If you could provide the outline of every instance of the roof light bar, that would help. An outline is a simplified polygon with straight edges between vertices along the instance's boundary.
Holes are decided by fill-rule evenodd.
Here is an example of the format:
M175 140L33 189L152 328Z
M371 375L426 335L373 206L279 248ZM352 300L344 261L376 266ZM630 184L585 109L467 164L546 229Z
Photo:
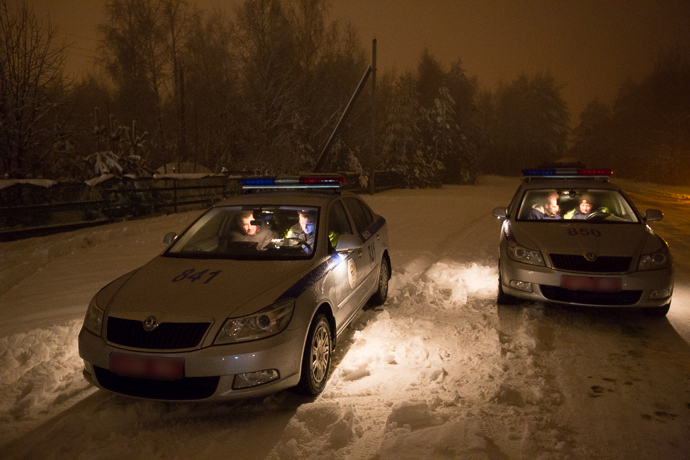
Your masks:
M275 184L275 178L241 178L237 180L240 186L269 186Z
M610 169L578 169L578 175L593 176L611 176L614 172Z
M342 187L345 183L345 177L340 175L329 174L323 175L307 175L296 177L268 177L246 178L238 179L238 183L244 190L251 189L336 189Z
M523 179L540 178L538 177L549 178L580 178L584 177L608 179L614 172L610 169L587 169L565 168L555 168L551 169L528 169L522 170Z

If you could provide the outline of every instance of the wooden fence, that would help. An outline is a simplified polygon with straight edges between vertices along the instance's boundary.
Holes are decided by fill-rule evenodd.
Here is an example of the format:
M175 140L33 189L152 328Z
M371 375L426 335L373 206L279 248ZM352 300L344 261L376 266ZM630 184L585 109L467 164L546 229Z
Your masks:
M167 213L206 208L227 197L241 192L236 176L216 175L196 178L183 175L176 177L168 176L157 178L110 178L93 185L82 183L55 183L48 187L27 181L4 181L6 186L0 188L0 242L66 231L128 219L139 218ZM394 172L376 172L376 185L378 190L400 187L402 177ZM345 174L347 178L346 189L362 192L357 174Z

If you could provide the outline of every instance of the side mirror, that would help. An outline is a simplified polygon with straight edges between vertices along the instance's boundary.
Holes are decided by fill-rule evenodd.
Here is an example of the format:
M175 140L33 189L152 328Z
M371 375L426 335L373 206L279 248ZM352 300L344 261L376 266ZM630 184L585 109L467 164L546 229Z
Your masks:
M650 222L655 221L659 221L663 220L664 214L660 210L654 209L649 209L645 211L645 221Z
M350 234L343 234L338 237L338 242L335 249L337 253L350 253L354 251L362 248L362 244L361 240L358 236Z
M177 238L177 234L174 232L169 232L164 236L163 241L166 246L170 246L176 239Z
M495 217L499 219L504 219L508 217L508 209L505 207L497 207L493 209L492 214Z

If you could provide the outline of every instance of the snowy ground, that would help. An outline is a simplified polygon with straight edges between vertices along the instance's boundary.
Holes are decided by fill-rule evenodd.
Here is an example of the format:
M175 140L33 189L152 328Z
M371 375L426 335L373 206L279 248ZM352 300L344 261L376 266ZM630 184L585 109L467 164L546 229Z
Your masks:
M641 209L660 208L666 219L653 227L669 241L677 270L674 302L666 319L651 319L635 311L565 308L528 302L511 308L495 305L499 224L490 214L493 207L507 204L520 180L483 176L478 186L457 186L436 190L395 190L364 197L389 223L393 269L390 298L383 307L365 310L340 339L334 359L334 369L325 392L314 400L287 391L258 400L214 404L138 401L94 389L82 379L76 339L88 301L101 286L149 260L163 249L162 235L185 227L199 211L117 224L0 245L0 458L240 458L244 459L341 458L469 458L473 459L688 458L690 449L690 240L688 236L690 189L619 181Z

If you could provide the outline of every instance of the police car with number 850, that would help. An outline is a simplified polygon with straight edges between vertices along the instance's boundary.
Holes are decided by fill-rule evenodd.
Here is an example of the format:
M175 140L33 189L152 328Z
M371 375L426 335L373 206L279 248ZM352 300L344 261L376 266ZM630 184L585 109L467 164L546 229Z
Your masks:
M339 191L345 178L333 175L309 175L296 178L260 178L239 180L246 193L222 201L205 212L179 236L169 233L164 240L168 247L148 264L110 283L95 295L89 306L79 338L79 354L84 360L84 377L99 388L134 397L167 400L204 400L254 397L293 387L308 395L317 395L326 385L336 338L369 300L379 305L386 300L391 269L386 221L355 194Z
M650 315L663 316L669 311L674 283L671 255L667 243L646 224L664 217L660 210L649 209L642 216L619 187L609 182L612 170L573 169L572 168L523 170L523 180L508 207L496 207L491 214L503 221L500 233L498 303L509 304L521 299L571 305L594 306L640 307Z

